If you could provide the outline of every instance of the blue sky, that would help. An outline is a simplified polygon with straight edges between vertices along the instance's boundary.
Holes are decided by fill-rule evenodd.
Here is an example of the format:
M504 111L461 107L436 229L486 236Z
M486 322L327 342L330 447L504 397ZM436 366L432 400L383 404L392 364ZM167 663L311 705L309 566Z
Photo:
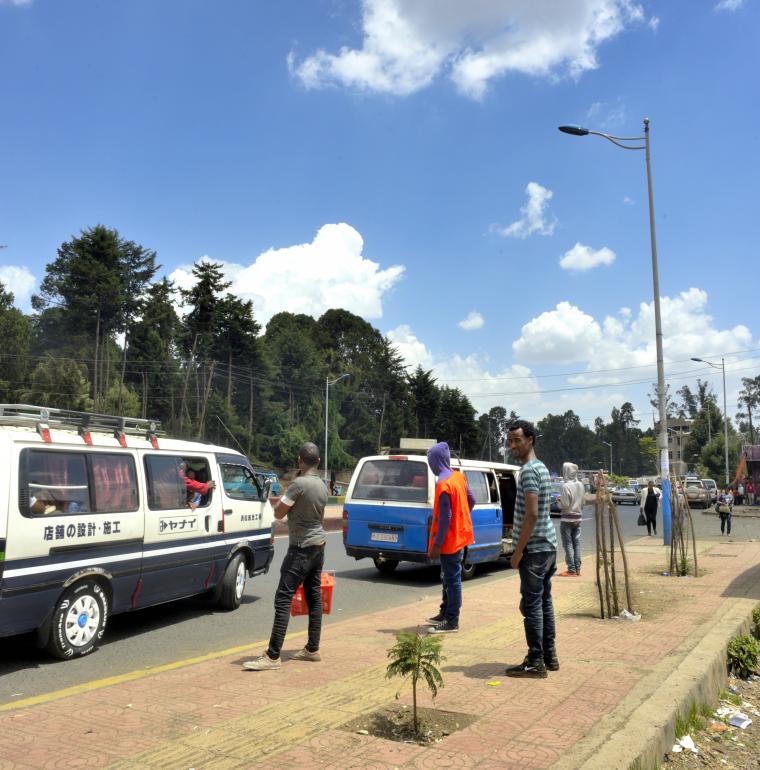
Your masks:
M253 299L256 315L264 322L280 309L321 315L328 307L344 307L363 316L393 340L410 363L433 368L440 381L462 387L480 410L498 404L531 418L571 408L588 421L631 399L645 427L652 423L646 383L654 381L654 333L644 153L622 151L598 137L572 138L556 131L565 122L624 136L639 136L644 115L652 120L652 155L667 374L673 388L708 377L722 399L720 373L687 361L691 357L727 356L729 414L734 414L738 380L759 372L756 272L760 18L757 0L563 0L322 0L255 3L244 0L100 0L0 0L0 169L0 275L25 309L59 243L100 222L158 252L163 272L186 286L190 264L204 256L224 263L235 292Z

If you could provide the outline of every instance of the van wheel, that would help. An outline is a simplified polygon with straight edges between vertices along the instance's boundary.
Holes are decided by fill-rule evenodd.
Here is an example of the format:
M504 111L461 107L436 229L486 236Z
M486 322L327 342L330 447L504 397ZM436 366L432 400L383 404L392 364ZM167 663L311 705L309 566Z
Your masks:
M50 635L46 646L48 651L54 656L61 659L69 659L86 655L96 648L105 631L109 608L109 602L103 587L95 580L84 580L68 588L56 606L51 621Z
M247 566L243 554L238 554L231 559L226 568L221 583L221 590L218 602L221 608L229 611L237 609L240 605L245 588L247 576Z
M376 568L382 575L389 575L394 572L400 561L392 559L382 559L375 557L373 561Z
M468 561L467 554L465 551L461 566L461 580L468 580L473 578L475 574L476 569L476 565Z

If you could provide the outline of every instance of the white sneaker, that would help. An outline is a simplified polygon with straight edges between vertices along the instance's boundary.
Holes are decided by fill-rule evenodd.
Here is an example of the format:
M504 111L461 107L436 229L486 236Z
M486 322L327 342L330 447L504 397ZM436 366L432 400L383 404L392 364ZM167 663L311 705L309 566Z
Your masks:
M244 669L253 671L276 670L281 668L281 661L279 658L275 660L271 659L266 653L250 661L247 661L242 664Z
M305 646L304 648L300 650L291 657L292 660L306 661L313 662L317 662L321 661L321 657L319 652L313 652L309 651Z

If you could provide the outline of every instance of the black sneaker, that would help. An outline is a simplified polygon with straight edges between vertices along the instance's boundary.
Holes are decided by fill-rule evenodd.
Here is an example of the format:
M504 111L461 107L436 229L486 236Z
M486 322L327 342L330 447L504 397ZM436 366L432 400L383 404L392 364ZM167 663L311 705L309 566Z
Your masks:
M453 626L445 619L433 624L427 628L427 633L432 634L441 634L458 632L458 626Z
M505 673L507 676L517 678L548 678L547 670L543 660L532 661L527 658L520 664L506 668Z
M560 666L556 650L552 650L544 653L544 659L543 657L545 668L549 671L558 671L560 668Z
M445 619L445 616L440 612L436 615L426 619L427 623L435 624L439 623Z

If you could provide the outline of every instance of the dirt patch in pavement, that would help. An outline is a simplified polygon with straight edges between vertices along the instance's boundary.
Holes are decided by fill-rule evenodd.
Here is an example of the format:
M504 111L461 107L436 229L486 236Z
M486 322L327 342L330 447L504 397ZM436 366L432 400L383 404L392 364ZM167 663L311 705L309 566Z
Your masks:
M356 718L345 724L340 728L349 732L367 735L398 742L411 743L427 746L439 743L447 736L470 725L477 720L478 716L427 708L418 708L419 732L414 733L412 707L401 704L393 704Z
M697 754L686 748L679 753L667 752L661 766L662 770L684 770L688 768L703 768L727 770L758 770L760 766L760 677L749 680L729 679L729 690L723 693L718 707L713 712L707 710L696 719L697 725L691 723L688 733L694 742ZM729 724L731 717L737 710L753 720L745 729Z

